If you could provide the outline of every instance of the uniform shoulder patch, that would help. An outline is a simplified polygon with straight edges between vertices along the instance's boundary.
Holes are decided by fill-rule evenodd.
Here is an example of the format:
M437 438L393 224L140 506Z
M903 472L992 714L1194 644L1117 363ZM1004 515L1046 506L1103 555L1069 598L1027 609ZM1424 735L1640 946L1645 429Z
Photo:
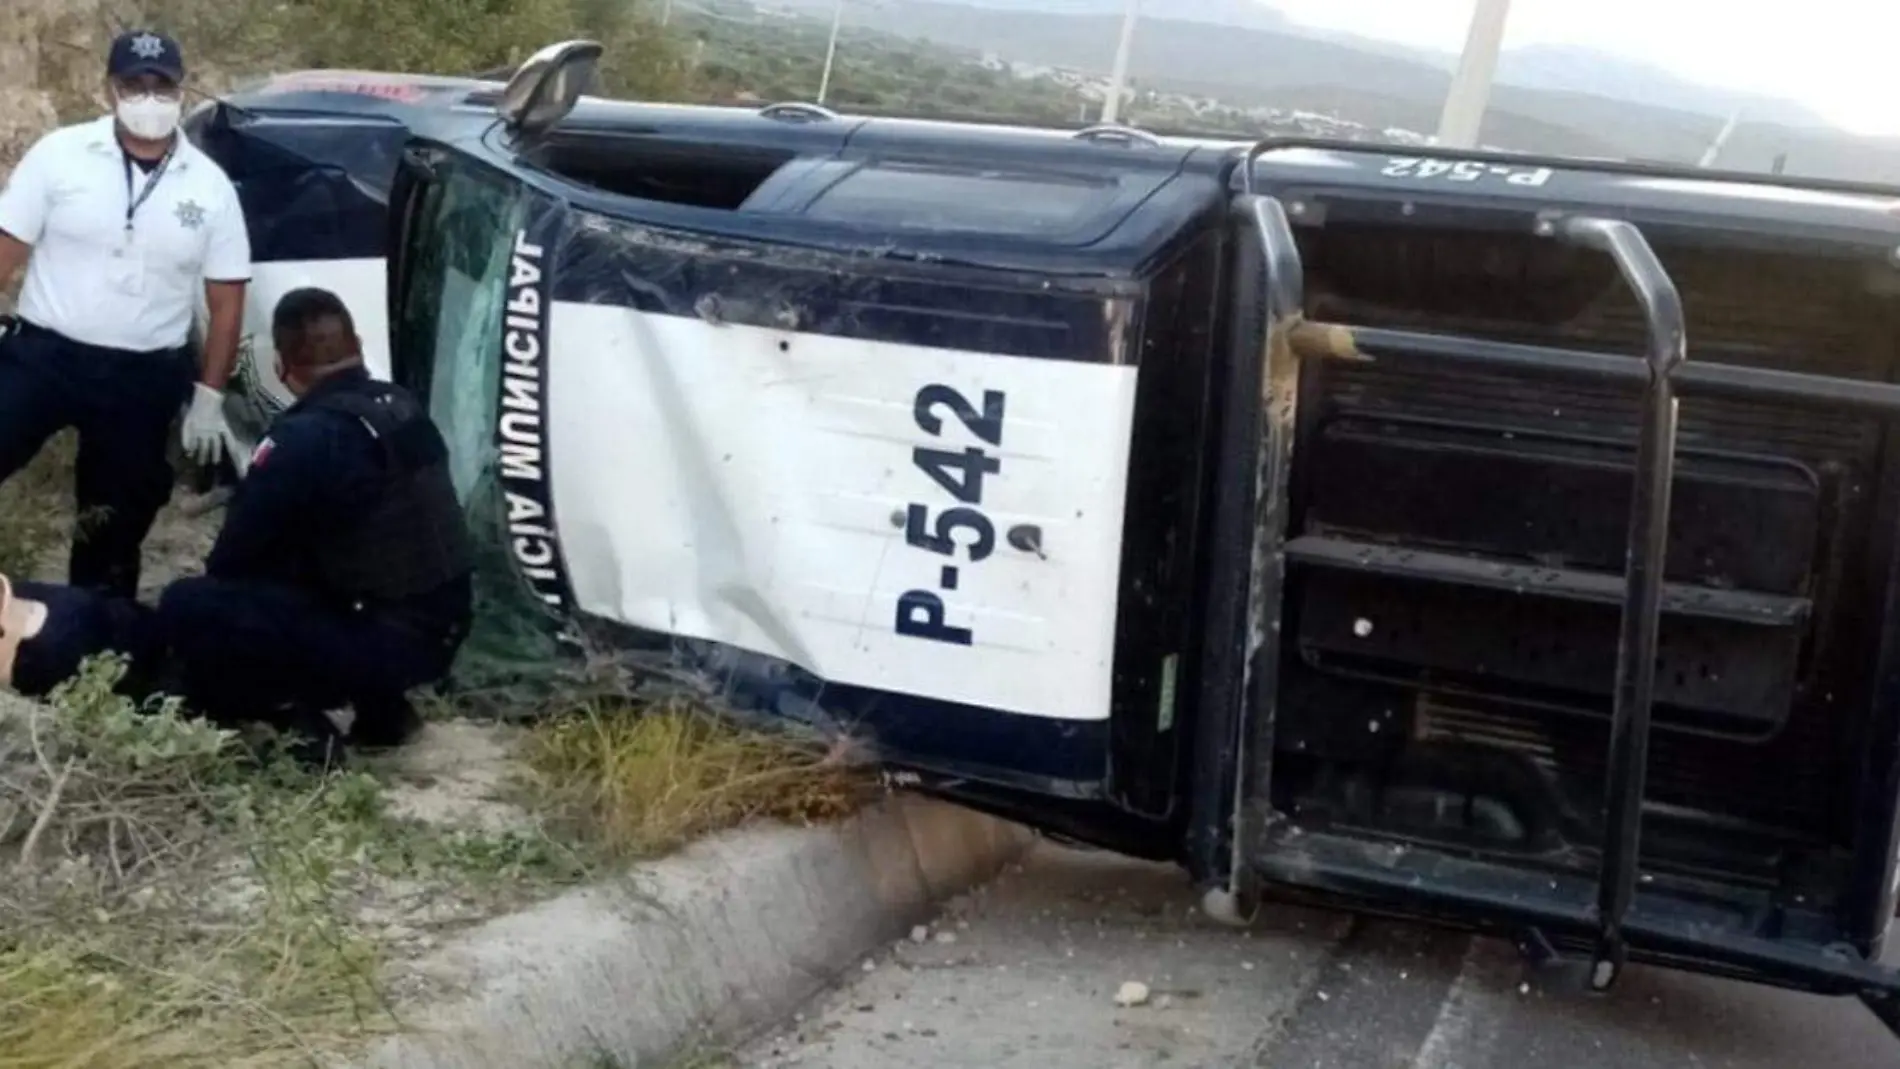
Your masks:
M249 466L254 469L263 465L275 447L275 443L271 437L266 436L255 447L251 456Z

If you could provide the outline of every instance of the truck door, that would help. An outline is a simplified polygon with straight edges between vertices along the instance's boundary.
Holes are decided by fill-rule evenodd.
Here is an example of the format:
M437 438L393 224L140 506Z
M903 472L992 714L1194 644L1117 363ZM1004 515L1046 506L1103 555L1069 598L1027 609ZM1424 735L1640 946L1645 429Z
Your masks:
M1119 615L1171 543L1192 537L1191 491L1133 502L1130 485L1172 487L1199 479L1198 410L1167 398L1203 399L1208 352L1170 352L1140 368L1146 271L1156 248L1170 257L1224 196L1211 176L1170 206L1175 223L1135 214L1175 178L1181 154L1162 151L1100 166L1114 150L1060 140L982 160L883 144L852 160L776 129L673 130L563 130L530 159L509 163L436 147L413 149L396 196L396 378L424 391L455 452L456 482L491 550L483 626L470 655L519 665L543 655L559 637L510 645L506 627L574 622L718 683L739 710L874 734L892 759L954 783L984 782L1066 805L1101 807L1096 824L1118 820L1108 784L1121 704L1167 733L1169 672L1191 645L1180 583ZM1173 784L1172 738L1147 729L1125 747L1131 808L1166 817ZM1136 412L1148 377L1160 407L1137 449ZM1122 667L1118 625L1144 635L1135 668ZM1166 318L1192 323L1203 309L1169 306Z

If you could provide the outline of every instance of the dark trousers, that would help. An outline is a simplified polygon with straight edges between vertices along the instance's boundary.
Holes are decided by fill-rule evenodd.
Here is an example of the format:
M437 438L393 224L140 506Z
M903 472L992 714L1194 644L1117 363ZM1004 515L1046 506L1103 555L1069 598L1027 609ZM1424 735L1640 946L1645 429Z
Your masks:
M125 689L130 693L165 691L182 697L191 710L223 725L259 720L297 731L319 722L323 711L348 705L357 713L352 736L378 736L386 718L407 713L406 691L445 678L466 631L466 622L427 624L407 622L388 612L350 612L331 607L296 589L255 582L194 578L176 581L165 590L156 609L75 588L24 582L15 586L20 596L48 603L47 622L39 635L21 645L14 673L15 688L30 696L40 696L76 671L85 657L111 650L127 654L134 665Z
M407 713L406 691L445 678L467 627L410 623L389 612L340 610L294 588L245 581L195 578L174 582L162 595L157 612L188 703L209 718L225 722L260 718L259 710L285 710L294 716L349 705L358 717L351 735L380 736L388 718Z
M139 695L156 690L165 659L163 637L155 610L136 601L70 586L16 580L13 585L16 596L42 602L48 607L42 631L19 645L13 672L13 687L25 696L41 698L73 675L87 657L106 652L124 653L132 664L121 690Z
M24 323L13 335L0 342L0 482L27 466L51 436L70 427L78 431L75 496L79 517L68 564L71 585L129 598L136 593L141 567L141 549L158 512L170 498L175 475L167 455L169 430L190 395L196 372L189 349L141 353L88 346Z

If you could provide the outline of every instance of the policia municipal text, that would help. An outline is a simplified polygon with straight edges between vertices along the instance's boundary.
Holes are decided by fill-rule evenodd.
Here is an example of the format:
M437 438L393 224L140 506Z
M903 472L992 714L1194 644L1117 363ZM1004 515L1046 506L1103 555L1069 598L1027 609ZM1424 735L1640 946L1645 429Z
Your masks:
M20 582L11 599L0 576L0 682L30 696L43 695L96 653L116 649L132 659L125 689L137 698L163 692L183 696L189 709L221 723L262 719L302 737L296 752L310 762L329 762L342 738L327 712L348 705L355 713L347 742L376 748L403 743L421 726L405 692L443 679L469 628L473 553L448 468L447 445L413 394L368 375L349 313L333 293L305 288L285 295L274 310L272 328L280 375L298 401L273 422L236 491L202 577L177 580L165 590L155 611L133 600L69 587Z
M26 267L16 316L0 330L0 481L27 465L53 433L77 429L76 499L82 521L70 553L69 581L80 587L129 596L137 589L142 544L174 484L164 439L174 417L190 401L183 427L183 446L202 463L216 463L229 438L221 397L236 358L245 292L251 273L249 241L237 194L223 170L179 133L184 67L178 44L164 35L138 30L114 39L106 66L114 114L48 133L27 152L0 191L0 286ZM201 367L195 367L187 341L201 286L208 316Z

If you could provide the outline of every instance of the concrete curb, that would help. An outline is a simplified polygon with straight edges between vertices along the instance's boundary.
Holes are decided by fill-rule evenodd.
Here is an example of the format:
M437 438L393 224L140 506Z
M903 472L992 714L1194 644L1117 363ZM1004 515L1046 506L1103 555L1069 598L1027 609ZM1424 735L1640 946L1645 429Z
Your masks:
M983 883L1029 844L1032 834L1019 826L929 799L899 794L843 825L810 830L750 829L709 840L610 884L589 887L483 925L424 964L426 973L456 985L460 999L404 1014L412 1031L377 1043L357 1064L367 1069L558 1069L595 1065L652 1066L708 1035L726 1038L785 1016L872 950L899 937L944 899Z

